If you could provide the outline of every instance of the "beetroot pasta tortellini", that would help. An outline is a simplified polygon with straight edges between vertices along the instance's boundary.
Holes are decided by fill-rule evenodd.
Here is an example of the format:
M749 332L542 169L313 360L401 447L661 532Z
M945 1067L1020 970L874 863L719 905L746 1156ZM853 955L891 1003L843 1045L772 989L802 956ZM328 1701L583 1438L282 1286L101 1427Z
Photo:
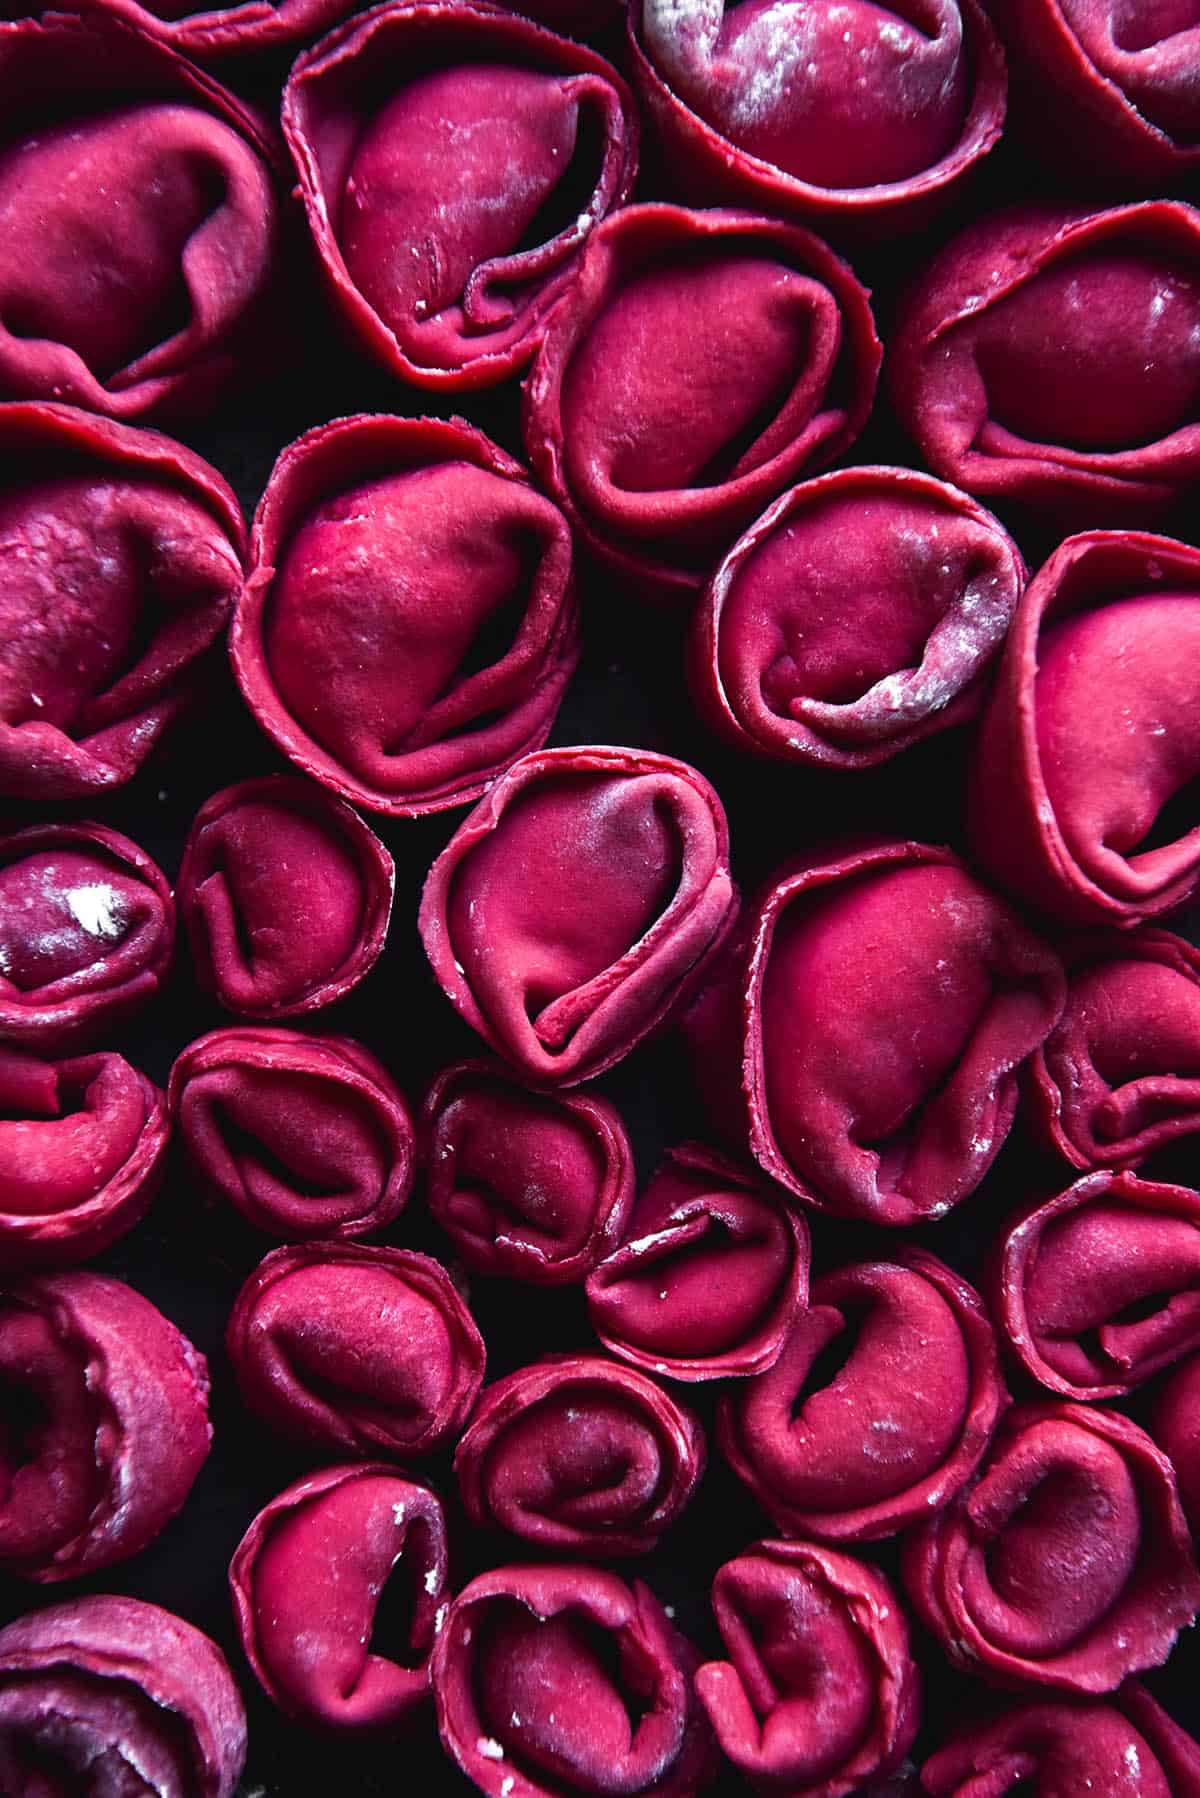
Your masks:
M1047 513L1063 529L1103 523L1150 524L1200 485L1200 212L1165 200L1096 213L1027 209L988 217L953 240L915 281L889 346L892 387L901 421L934 471L982 498Z
M1182 1137L1200 1133L1200 953L1188 941L1148 926L1124 935L1097 933L1071 946L1067 952L1068 996L1062 1019L1030 1062L1031 1109L1051 1144L1078 1169L1135 1165Z
M599 1356L553 1356L511 1373L487 1389L455 1454L455 1467L466 1513L475 1526L500 1528L530 1544L533 1550L608 1559L650 1552L691 1498L704 1467L704 1437L694 1417L644 1375Z
M1093 532L1071 537L1054 552L1031 582L1020 603L976 743L967 821L976 852L997 879L1036 906L1067 922L1128 926L1176 908L1188 899L1200 878L1200 820L1192 787L1200 767L1200 549L1169 539L1137 533Z
M192 699L209 651L228 617L241 581L244 528L236 499L220 475L181 444L58 405L12 404L0 411L0 750L0 791L25 799L67 799L107 790L129 779Z
M845 1798L888 1776L904 1758L917 1731L919 1682L902 1610L887 1580L874 1569L842 1553L804 1542L757 1542L718 1569L712 1587L712 1605L728 1659L702 1665L695 1686L725 1755L759 1791L788 1793L788 1798Z
M1006 1403L994 1334L981 1299L961 1277L933 1257L913 1249L898 1263L868 1263L844 1268L817 1280L775 1363L767 1372L741 1383L723 1398L719 1421L723 1453L780 1529L788 1533L835 1541L873 1540L894 1534L949 1502L975 1470ZM822 1370L827 1350L842 1360L832 1376Z
M1054 1798L1189 1798L1200 1788L1200 1749L1136 1681L1131 1680L1108 1702L1081 1703L1052 1698L1015 1702L1009 1708L961 1727L922 1767L922 1790L933 1798L974 1798L1022 1791Z
M288 1017L321 1008L347 993L369 973L383 948L392 902L394 867L390 854L349 805L300 777L270 776L237 784L214 795L198 812L187 841L178 886L181 911L188 932L197 982L228 1009L249 1017Z
M848 469L820 477L785 494L754 523L719 565L698 606L689 655L692 695L709 725L736 747L787 761L854 769L883 762L922 738L969 718L978 707L984 675L1004 638L1025 579L1020 553L1000 524L966 495L915 471L880 467Z
M905 1581L922 1620L954 1663L995 1682L1086 1694L1116 1691L1127 1675L1160 1664L1200 1608L1200 1580L1170 1463L1143 1431L1124 1417L1101 1408L1060 1401L1014 1407L1004 1419L974 1482L954 1503L905 1540Z
M132 27L53 13L0 28L0 396L65 400L117 418L206 409L260 343L279 232L268 132L248 107L160 43Z
M107 1798L118 1793L189 1794L189 1798L232 1798L245 1759L246 1723L241 1700L225 1659L213 1642L189 1623L154 1604L127 1597L91 1596L54 1605L12 1622L0 1632L0 1789L29 1798L72 1792L83 1798Z
M238 607L231 644L235 673L258 722L293 761L328 787L372 810L407 816L475 799L504 767L545 741L578 654L570 532L558 509L531 488L521 466L463 421L358 416L316 428L283 451L254 520L250 573Z
M728 6L690 0L633 0L628 13L635 79L663 145L673 183L698 199L735 198L768 211L801 214L830 227L877 228L927 208L930 200L962 178L999 137L1005 110L1004 64L998 41L978 0L919 0L919 4L820 3L797 10L782 0L743 0Z
M593 234L570 290L552 317L525 390L525 439L530 460L587 545L619 573L656 596L690 600L721 551L766 503L805 474L815 473L849 448L865 424L874 396L881 353L866 292L852 272L824 243L800 227L749 214L648 204L624 209Z
M425 387L475 387L500 381L530 360L551 309L573 275L580 247L601 219L627 199L636 170L637 122L632 97L618 73L593 51L488 4L420 0L379 6L339 28L296 61L285 91L283 121L312 235L333 300L356 339L393 373Z
M96 1255L142 1218L160 1181L168 1134L165 1096L119 1054L102 1053L53 1062L0 1047L0 1269L74 1263Z
M39 824L0 839L0 1041L43 1052L91 1042L146 1006L164 985L174 945L175 907L171 889L160 869L134 842L97 823Z
M633 1151L618 1112L606 1099L590 1094L555 1096L528 1091L500 1064L468 1061L445 1070L433 1083L424 1110L427 1145L427 1201L432 1216L451 1238L458 1254L473 1271L548 1285L578 1282L621 1241L635 1196Z
M207 1366L192 1345L149 1301L121 1282L88 1271L34 1275L0 1288L0 1424L6 1444L4 1496L0 1509L0 1566L43 1584L81 1576L127 1559L149 1543L182 1506L210 1447Z
M1054 131L1053 149L1060 154L1065 144L1071 162L1092 172L1098 168L1145 187L1183 178L1200 163L1200 105L1193 76L1200 49L1200 19L1186 0L1070 0L992 0L992 13L1005 35L1011 69L1031 100L1040 124Z
M485 1346L470 1313L443 1267L431 1258L406 1249L323 1242L269 1253L242 1288L229 1320L227 1348L245 1403L271 1426L313 1447L342 1454L405 1459L429 1454L460 1433L475 1403L484 1372Z
M883 1224L905 1225L940 1216L976 1189L1009 1133L1017 1107L1019 1070L1061 1014L1065 982L1059 958L1002 900L977 880L949 850L883 840L800 861L779 871L745 915L733 952L685 1021L699 1074L728 1130L740 1129L764 1171L809 1205ZM739 1057L745 1110L733 1116L729 1063Z
M1001 1240L994 1270L997 1319L1026 1370L1048 1389L1081 1400L1119 1397L1200 1345L1200 1192L1141 1180L1132 1174L1097 1171L1024 1215Z
M345 1238L380 1230L397 1216L409 1195L414 1171L414 1131L405 1101L381 1063L360 1044L344 1037L303 1035L289 1030L245 1027L214 1031L187 1047L173 1065L168 1092L170 1109L195 1177L209 1195L233 1205L256 1228L283 1239Z
M453 1004L488 1043L534 1081L571 1084L601 1073L684 1004L733 922L737 901L729 870L727 826L718 796L706 780L687 764L651 751L602 746L555 749L526 757L496 783L461 826L430 870L420 905L420 930L434 973Z
M447 1567L444 1518L433 1492L380 1464L358 1463L328 1468L290 1485L258 1514L239 1545L230 1567L230 1582L242 1646L258 1680L275 1703L289 1715L326 1729L352 1733L396 1730L410 1724L428 1702L430 1654L443 1601ZM372 1644L376 1609L386 1584L402 1585L409 1599L402 1639Z
M512 1566L479 1575L452 1602L434 1649L432 1675L443 1746L487 1798L576 1798L586 1794L627 1798L694 1798L713 1773L713 1744L690 1684L698 1657L646 1585L585 1565Z
M690 1382L758 1373L773 1363L808 1292L809 1241L806 1223L781 1192L697 1143L672 1150L636 1201L623 1242L587 1279L589 1318L603 1343L615 1354L643 1369Z

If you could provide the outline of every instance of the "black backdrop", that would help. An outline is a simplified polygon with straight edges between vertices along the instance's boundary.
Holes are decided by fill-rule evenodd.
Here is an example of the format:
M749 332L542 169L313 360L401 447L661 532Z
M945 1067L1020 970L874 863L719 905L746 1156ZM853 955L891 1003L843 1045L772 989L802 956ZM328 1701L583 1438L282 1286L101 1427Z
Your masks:
M412 1740L322 1738L275 1712L255 1684L237 1646L225 1574L233 1550L257 1508L311 1465L243 1412L223 1353L223 1328L239 1285L271 1243L200 1203L176 1154L148 1219L95 1264L150 1297L210 1358L214 1449L181 1515L133 1562L63 1589L0 1580L0 1621L77 1592L117 1591L163 1603L207 1631L227 1652L248 1705L251 1746L241 1798L307 1798L336 1789L358 1798L401 1792L449 1798L475 1790L441 1754L432 1725ZM848 831L875 828L961 847L968 730L949 731L872 773L834 776L765 764L721 749L697 725L682 678L681 619L633 606L616 580L584 570L584 655L549 742L630 744L661 749L695 763L715 784L729 813L735 874L746 889L797 849ZM176 431L230 479L250 517L278 451L307 427L360 410L465 415L521 457L518 383L481 395L428 395L400 384L346 347L300 252L300 277L287 285L283 365L269 377L233 393L214 417ZM397 860L396 902L385 956L348 999L298 1024L359 1036L385 1062L415 1105L436 1069L481 1047L435 986L416 935L417 898L427 868L466 812L462 807L426 820L370 820ZM227 671L219 667L203 705L128 788L93 807L9 808L12 827L46 815L92 815L135 838L174 878L191 818L210 793L237 780L287 766L250 719ZM706 1602L714 1569L771 1527L714 1455L696 1499L654 1556L625 1568L649 1581L705 1653L720 1650ZM933 229L848 255L872 291L884 342L899 285L953 229L982 209L1051 193L1058 163L1007 139L972 186ZM632 1135L642 1182L666 1146L705 1133L705 1120L677 1043L668 1037L641 1048L594 1086L616 1102ZM474 1278L469 1299L487 1343L489 1379L552 1350L594 1348L579 1288L551 1292ZM1016 1132L980 1191L937 1225L904 1233L978 1280L984 1253L1008 1213L1034 1195L1067 1184L1069 1171L1042 1156ZM171 986L150 1012L110 1042L161 1084L184 1044L229 1019L197 993L181 950ZM915 1630L925 1684L924 1722L913 1757L919 1765L980 1694ZM447 1505L454 1590L484 1566L522 1558L519 1545L477 1539L460 1518L448 1455L420 1466ZM1185 1634L1168 1666L1146 1682L1183 1724L1200 1733L1200 1643ZM898 1234L815 1219L814 1276L846 1259L887 1256ZM851 461L915 462L882 399ZM421 1188L384 1239L449 1258L445 1240L426 1218ZM274 109L281 69L222 70L229 84ZM1200 1144L1153 1171L1200 1181ZM1048 544L1007 517L1032 568ZM710 1422L712 1388L676 1389ZM645 160L639 198L666 194ZM733 1795L747 1790L728 1768L713 1792ZM893 1573L893 1543L864 1552ZM1122 1408L1142 1418L1146 1394ZM1194 525L1182 518L1173 529L1194 539ZM385 1621L374 1644L387 1653Z

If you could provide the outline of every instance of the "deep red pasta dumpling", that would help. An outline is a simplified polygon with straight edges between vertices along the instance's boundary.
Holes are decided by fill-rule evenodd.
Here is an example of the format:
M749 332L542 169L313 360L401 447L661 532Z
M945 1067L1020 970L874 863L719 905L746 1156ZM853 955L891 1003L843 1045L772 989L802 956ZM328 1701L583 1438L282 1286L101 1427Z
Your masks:
M0 1565L21 1577L47 1584L81 1576L126 1560L151 1542L182 1506L207 1455L211 1436L207 1413L208 1381L205 1360L175 1326L144 1297L120 1281L86 1270L33 1275L0 1288L0 1413L6 1441L20 1442L23 1457L8 1476L0 1513Z
M98 1053L54 1062L0 1047L0 1268L9 1271L27 1266L67 1265L89 1259L129 1230L144 1214L160 1182L168 1135L165 1096L118 1053Z
M758 1373L773 1364L807 1295L810 1248L805 1219L780 1190L696 1142L671 1150L636 1200L622 1242L590 1274L587 1284L588 1313L599 1338L612 1353L645 1370L690 1383Z
M527 456L590 550L651 597L688 602L741 528L785 487L829 464L854 443L872 407L881 356L867 293L846 263L806 229L752 214L649 204L624 209L598 229L586 248L575 280L550 322L526 385L524 426Z
M804 1202L835 1213L895 1226L939 1217L975 1190L1008 1135L1015 1116L1021 1067L1061 1014L1066 982L1055 952L947 849L879 840L800 861L780 871L746 910L730 952L685 1019L698 1077L728 1129L740 1132L764 1171Z
M993 877L1031 904L1070 924L1132 926L1186 903L1200 879L1200 822L1194 784L1200 772L1200 549L1171 539L1139 533L1095 531L1069 538L1048 558L1022 597L974 747L966 823L976 854Z
M997 1683L1090 1695L1116 1691L1128 1675L1165 1662L1180 1632L1200 1612L1200 1579L1171 1464L1137 1424L1102 1407L1061 1401L1015 1406L1004 1419L973 1484L951 1505L905 1539L904 1578L919 1615L952 1662Z
M796 1316L778 1357L766 1371L727 1390L719 1414L720 1441L725 1458L782 1531L833 1542L871 1541L896 1534L948 1504L972 1475L1008 1402L992 1326L980 1296L954 1270L922 1251L911 1250L894 1262L857 1263L826 1274L812 1287L809 1305Z
M694 1798L716 1772L712 1739L691 1685L698 1656L646 1585L591 1566L574 1563L555 1567L524 1565L499 1568L473 1579L452 1602L434 1648L432 1678L443 1747L488 1798L581 1798Z
M979 706L987 673L1002 644L1025 581L1021 553L1000 524L966 495L915 470L858 466L821 476L784 494L747 530L718 566L700 598L690 639L689 672L692 693L706 723L736 748L793 763L854 770L887 761L920 739L970 718Z
M672 182L699 202L733 198L769 210L809 217L833 229L878 230L927 211L931 202L961 180L1000 135L1005 109L1004 60L987 14L974 0L922 0L914 6L823 0L797 8L782 0L739 0L726 7L695 0L632 0L628 18L635 80L659 136Z
M240 1290L226 1333L227 1349L245 1404L270 1426L320 1452L406 1460L427 1455L457 1438L474 1406L484 1372L485 1346L468 1308L441 1264L412 1250L326 1241L276 1250L266 1257Z
M786 1791L788 1798L844 1798L874 1786L900 1765L915 1736L919 1720L919 1680L902 1608L884 1575L848 1555L810 1543L765 1541L753 1544L718 1569L712 1587L712 1606L727 1658L702 1665L695 1685L724 1753L755 1789L765 1793Z
M0 409L0 791L21 799L70 799L108 790L128 780L192 701L241 583L244 528L236 498L220 475L180 443L59 405L15 403Z
M51 1606L12 1622L0 1632L0 1785L6 1792L27 1794L86 1789L90 1793L127 1791L188 1792L198 1798L232 1798L246 1757L246 1720L239 1693L225 1659L214 1643L191 1624L154 1604L128 1597L89 1596Z
M284 93L283 122L314 241L333 300L353 335L381 364L403 379L432 389L492 385L526 365L540 338L549 311L572 278L580 248L601 219L628 198L636 168L637 122L632 97L618 73L593 51L493 5L419 0L414 4L385 4L351 20L298 59Z
M1028 1781L1031 1791L1053 1793L1055 1798L1095 1798L1101 1791L1109 1798L1190 1798L1200 1787L1200 1746L1180 1728L1137 1681L1129 1680L1112 1699L1088 1704L1055 1697L1029 1698L989 1712L960 1726L921 1768L922 1788L932 1798L975 1798L983 1781L998 1793L1013 1789L1012 1780Z
M982 499L1046 518L1063 530L1111 524L1151 525L1200 486L1200 211L1179 202L1155 201L1103 211L1027 207L986 216L954 237L913 280L889 345L890 385L901 422L933 470Z
M1073 169L1104 172L1149 189L1186 177L1200 162L1200 107L1195 84L1196 59L1200 54L1200 18L1188 0L1005 0L992 0L992 14L1003 32L1012 75L1027 93L1036 125L1051 129L1053 147Z
M717 793L695 769L666 755L610 746L553 749L526 757L495 783L432 866L421 899L420 930L434 973L453 1004L486 1041L536 1083L569 1085L602 1072L684 1005L733 922L737 901L729 870L726 820Z
M64 822L32 826L0 839L0 1041L41 1052L90 1043L147 1005L164 986L174 946L176 903L163 872L133 841L99 824Z
M282 452L255 517L249 577L239 602L231 640L233 665L244 695L260 724L292 760L326 786L372 811L409 816L475 799L507 765L545 741L579 654L570 531L556 507L531 487L521 466L465 422L362 415L315 428Z
M345 1239L377 1231L393 1221L409 1197L415 1165L414 1127L402 1094L378 1059L353 1039L272 1028L241 1027L214 1031L185 1047L173 1065L168 1092L171 1114L190 1168L205 1194L234 1206L255 1228L282 1240Z
M994 1247L992 1274L995 1316L1017 1356L1032 1377L1052 1391L1080 1400L1120 1398L1152 1375L1200 1347L1200 1194L1188 1188L1140 1179L1132 1173L1097 1170L1063 1192L1026 1210Z
M262 1687L284 1712L318 1728L350 1734L397 1731L417 1717L429 1701L429 1660L443 1606L447 1561L444 1515L435 1494L386 1465L358 1462L327 1468L291 1484L255 1516L233 1557L229 1579L242 1646ZM370 1644L377 1605L389 1580L410 1593L403 1639L388 1644L395 1659Z
M618 1245L627 1224L636 1189L633 1150L619 1114L607 1100L595 1094L554 1095L529 1091L502 1065L481 1061L458 1064L441 1072L430 1089L424 1111L428 1209L469 1269L547 1286L579 1282Z
M0 28L0 397L60 399L121 419L209 410L232 378L262 348L281 239L271 139L255 113L152 36L115 21L53 13Z
M347 804L300 777L268 776L229 787L211 797L197 814L185 846L178 891L197 981L229 1010L251 1018L288 1017L331 1004L365 978L383 950L395 881L391 854Z
M505 1530L530 1545L536 1555L569 1554L606 1560L651 1552L692 1498L705 1464L705 1438L697 1420L645 1375L599 1355L553 1355L513 1372L487 1388L454 1456L465 1511L474 1527Z
M1068 995L1063 1017L1031 1062L1030 1112L1057 1151L1078 1168L1134 1166L1176 1140L1200 1132L1200 950L1167 931L1147 927L1124 934L1096 932L1070 945L1064 956L1068 969Z

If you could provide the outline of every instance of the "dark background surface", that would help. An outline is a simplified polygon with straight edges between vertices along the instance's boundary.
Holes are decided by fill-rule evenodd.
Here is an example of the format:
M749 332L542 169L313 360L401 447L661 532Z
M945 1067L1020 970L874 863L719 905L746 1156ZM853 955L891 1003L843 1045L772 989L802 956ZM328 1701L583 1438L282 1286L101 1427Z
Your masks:
M65 1588L0 1581L0 1620L77 1592L120 1591L167 1605L207 1631L227 1652L248 1704L251 1735L244 1798L302 1798L336 1789L352 1794L464 1794L474 1790L441 1755L432 1728L412 1742L321 1738L274 1711L252 1680L235 1638L225 1573L234 1548L259 1506L312 1465L242 1412L223 1352L223 1329L239 1285L272 1243L198 1201L177 1155L148 1219L95 1264L148 1295L210 1358L214 1449L181 1515L133 1562ZM789 853L840 833L873 828L961 847L968 730L945 733L874 773L832 776L748 760L716 746L697 725L681 678L681 620L634 607L611 578L584 571L584 654L550 743L610 742L658 748L693 762L716 784L729 814L736 877L749 889ZM520 456L518 383L486 395L437 396L406 388L346 348L307 271L285 294L288 365L268 381L236 393L214 418L176 432L227 475L250 517L277 452L304 428L357 410L466 415ZM370 820L397 860L396 900L386 954L355 994L295 1026L340 1031L363 1039L392 1071L415 1106L436 1069L480 1048L433 982L416 933L417 900L426 869L466 812L462 807L427 820ZM175 877L190 819L211 792L240 779L288 766L255 727L223 667L201 707L127 789L98 805L10 812L12 825L49 815L92 815L132 836ZM1069 1171L1032 1150L1017 1131L980 1191L938 1225L901 1234L814 1219L814 1277L840 1261L889 1255L902 1240L917 1240L977 1281L985 1249L1014 1208L1069 1181ZM625 1568L648 1579L704 1653L720 1652L706 1597L714 1569L771 1527L714 1455L696 1500L653 1557ZM594 1086L616 1102L632 1134L642 1182L667 1146L705 1133L705 1121L677 1044L670 1037L642 1048ZM1058 163L1009 140L934 230L849 256L873 291L884 341L898 285L962 219L1012 199L1048 195ZM474 1278L468 1286L494 1377L552 1350L594 1348L580 1289L552 1292ZM169 992L135 1025L108 1043L164 1085L174 1055L198 1034L231 1021L197 993L181 953ZM914 1756L919 1765L982 1691L948 1669L937 1648L914 1632L925 1681L925 1719ZM420 1465L447 1507L454 1590L484 1566L523 1558L518 1544L477 1538L461 1521L448 1456ZM1200 1731L1198 1641L1185 1634L1169 1666L1146 1683L1185 1725ZM915 462L882 401L850 461ZM449 1256L418 1190L384 1240ZM278 71L226 69L228 82L274 108ZM1200 1148L1178 1150L1169 1172L1189 1183L1200 1175ZM673 1389L710 1422L714 1388L692 1385ZM1007 517L1033 567L1047 546ZM865 1557L893 1571L894 1544L866 1549ZM713 1791L734 1794L747 1788L728 1770ZM665 193L653 172L641 182L641 198ZM1123 1408L1143 1416L1144 1393ZM373 1645L388 1653L385 1623Z

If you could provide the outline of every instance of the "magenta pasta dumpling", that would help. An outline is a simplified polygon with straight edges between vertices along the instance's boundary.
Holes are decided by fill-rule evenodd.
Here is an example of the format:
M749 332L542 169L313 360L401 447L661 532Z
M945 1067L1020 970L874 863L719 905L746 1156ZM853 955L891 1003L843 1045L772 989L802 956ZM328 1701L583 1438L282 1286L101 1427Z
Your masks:
M416 4L379 6L350 20L297 59L284 92L283 124L317 254L334 304L358 341L393 374L424 387L457 389L493 384L525 366L542 335L548 314L574 277L579 251L600 220L629 197L637 164L638 121L626 83L598 53L499 7L418 0Z
M281 233L273 140L253 109L133 24L54 13L0 26L0 397L60 399L121 420L206 411L265 344Z
M570 530L555 506L532 488L522 467L464 421L360 416L317 428L287 448L277 462L255 519L248 579L239 602L230 646L242 692L260 724L299 767L336 792L369 810L408 817L474 799L514 760L545 742L579 653Z

